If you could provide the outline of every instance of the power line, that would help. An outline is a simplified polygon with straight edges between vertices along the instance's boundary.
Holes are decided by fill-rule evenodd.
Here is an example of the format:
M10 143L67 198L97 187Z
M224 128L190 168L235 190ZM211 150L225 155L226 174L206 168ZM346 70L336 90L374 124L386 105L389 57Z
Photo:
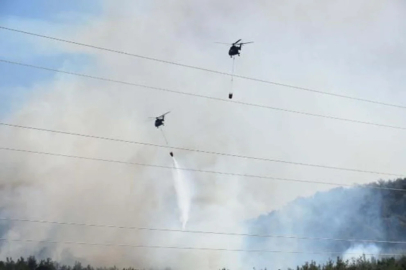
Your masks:
M133 248L156 249L164 249L183 250L206 251L218 251L235 252L258 253L273 253L296 254L341 254L346 251L288 251L280 250L258 249L249 249L251 250L243 249L214 248L190 247L169 246L153 245L138 245L126 244L104 243L91 243L87 242L65 241L36 240L30 239L14 239L0 238L0 241L14 242L35 243L57 244L72 245L100 246L110 247ZM363 253L346 253L347 255L362 256L372 256L387 257L404 256L404 254L389 253L385 254L377 253L371 253L367 254Z
M142 59L152 61L183 67L198 70L226 76L231 76L232 74L200 67L189 65L179 63L155 58L126 52L97 46L63 39L54 37L21 30L16 29L2 26L0 26L0 29L33 36L47 39L71 44L90 48L114 53L125 55ZM274 85L288 88L310 92L325 95L353 100L375 104L392 107L403 109L406 109L406 106L388 103L372 100L328 92L323 91L310 88L303 87L286 84L263 79L259 79L251 77L239 75L233 75L234 77L242 79Z
M385 240L365 239L350 239L340 238L318 237L311 237L291 235L279 235L259 234L239 233L223 232L187 230L174 229L152 228L145 227L125 226L98 224L79 223L73 222L61 222L57 221L37 220L26 219L6 218L0 218L1 221L25 222L45 224L65 225L70 226L96 227L101 228L123 229L134 230L147 231L170 232L182 233L197 234L207 234L211 235L232 236L244 237L267 238L278 238L289 239L304 240L327 241L354 242L380 243L395 244L406 244L406 241L389 241Z
M330 166L325 165L305 163L289 161L282 160L240 155L219 152L215 152L203 150L189 148L168 146L169 145L162 145L150 143L134 141L106 137L91 135L62 131L32 127L19 125L11 124L0 122L0 126L5 126L32 130L55 133L73 136L83 137L87 138L104 140L111 141L134 144L160 148L173 149L184 151L215 155L222 156L255 160L259 161L263 161L288 164L300 166L315 167L320 168L354 172L384 175L401 177L405 177L405 175L399 174L356 169L347 168Z
M328 119L367 125L388 128L400 130L406 130L406 127L396 126L377 123L357 120L353 119L343 118L332 116L324 115L293 110L269 106L246 102L238 101L232 101L224 99L208 96L198 94L190 93L164 88L150 86L134 83L117 80L101 77L94 76L85 74L66 71L44 67L12 61L1 59L0 58L0 62L22 66L32 68L49 71L65 74L97 80L121 84L129 86L133 86L143 88L154 90L195 97L224 102L237 104L247 106L260 108L284 112L303 115L308 116Z
M242 252L261 252L284 253L338 254L343 252L313 252L291 251L265 250L218 249L204 248L151 246L139 245L115 244L108 244L64 241L65 242L24 239L14 240L0 238L1 241L18 242L36 242L56 244L69 244L113 246L125 247L144 248L180 249L195 250L225 251ZM29 222L52 223L70 225L123 228L130 229L179 232L216 234L240 236L265 237L290 238L298 239L317 240L354 241L386 243L405 244L406 242L396 241L364 240L352 239L318 238L291 236L264 235L226 233L195 231L186 231L166 229L142 228L113 226L109 225L101 225L74 223L69 223L42 221L31 221ZM1 29L22 33L54 40L78 45L111 52L123 54L149 60L210 72L229 76L230 74L213 70L158 59L104 48L66 40L36 34L0 26ZM235 77L248 80L270 84L332 96L377 104L382 105L406 109L406 106L397 105L332 93L301 87L258 79L238 75L234 75ZM277 108L242 102L233 102L238 104L259 107L312 116L321 117L338 120L364 124L405 130L406 128L360 121L320 115ZM13 62L16 64L22 65L79 76L84 76L90 78L107 80L111 82L119 82L114 80L105 79L97 77L74 73L55 70ZM163 90L175 93L198 96L221 101L229 101L216 98L174 91L147 86L123 82L121 83L159 90ZM353 255L401 256L404 254L372 254L349 253ZM119 161L104 160L91 158L94 160L123 163ZM82 157L62 155L57 156L91 159ZM0 148L3 150L22 151L14 149ZM360 172L383 174L378 172L360 171ZM57 155L41 152L34 152L40 154ZM8 63L13 63L9 61L1 60L0 61ZM35 153L32 151L22 150L25 152ZM209 171L193 170L194 171L208 172ZM16 221L30 221L28 220L13 220ZM254 176L246 175L246 177L258 177ZM116 139L103 138L103 139L114 140ZM67 134L67 132L56 132ZM149 166L158 167L154 165L147 165ZM212 173L221 173L219 172L209 172ZM96 137L90 136L84 135L87 137ZM350 171L359 171L354 169ZM396 174L387 174L391 176ZM175 149L180 148L168 147ZM183 170L191 170L189 169L180 169ZM166 167L171 169L173 167Z
M284 181L316 184L320 184L333 186L344 187L354 187L354 185L344 184L339 184L330 182L326 182L294 179L263 176L247 174L243 174L224 172L206 170L185 168L177 168L170 166L148 164L133 162L122 161L106 159L86 157L69 155L52 153L20 149L9 148L5 147L0 147L0 150L19 152L44 155L60 157L71 158L85 160L96 161L128 165L142 166L146 167L166 169L175 169L185 171L203 173L215 174L228 176L241 177L273 180L280 181ZM374 189L378 190L399 191L405 192L406 189L390 188L367 186L363 186L363 188Z

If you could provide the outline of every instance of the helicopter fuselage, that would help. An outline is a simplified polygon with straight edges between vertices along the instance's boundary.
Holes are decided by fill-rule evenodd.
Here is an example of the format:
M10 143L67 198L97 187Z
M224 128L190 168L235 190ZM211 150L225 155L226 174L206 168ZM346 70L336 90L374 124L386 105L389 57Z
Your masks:
M162 118L157 118L155 121L155 127L158 128L159 126L163 126L164 124L164 119Z
M235 55L240 55L241 45L240 46L232 45L230 49L229 48L229 53L230 57L234 56Z

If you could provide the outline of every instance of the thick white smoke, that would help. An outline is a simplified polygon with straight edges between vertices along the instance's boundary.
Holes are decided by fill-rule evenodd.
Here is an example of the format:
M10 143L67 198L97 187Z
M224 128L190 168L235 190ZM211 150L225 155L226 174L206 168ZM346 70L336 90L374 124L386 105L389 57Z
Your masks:
M394 103L406 100L404 88L404 2L383 3L379 0L345 0L336 2L316 0L270 1L198 1L176 0L160 1L102 0L103 14L78 22L39 22L24 17L4 20L7 26L142 55L229 72L231 63L226 47L215 45L214 41L233 42L240 38L256 43L244 47L238 60L238 74ZM379 171L402 172L405 158L404 132L339 122L208 100L58 74L47 75L49 79L25 86L7 88L8 93L31 93L20 98L4 122L163 145L161 136L153 126L145 123L146 117L164 112L163 108L177 108L166 128L171 145L220 152ZM3 217L165 228L177 228L180 223L175 208L188 209L187 204L174 196L172 171L166 170L1 151L0 156L0 209ZM195 173L193 177L196 192L193 196L193 211L181 211L182 223L194 230L244 232L241 223L284 205L298 196L306 196L327 187L240 177ZM53 62L50 67L86 73L97 76L227 99L231 78L107 52L25 36L11 39L18 34L0 31L0 40L29 48L29 54L36 52L41 65L48 66L47 60L56 52L84 54L93 61L76 63L74 58L59 65ZM140 268L213 269L251 269L259 261L242 259L242 253L235 252L89 247L71 245L19 244L1 245L0 256L41 255L70 262L80 260L99 265L131 266ZM235 249L242 248L242 238L181 233L163 233L116 229L104 229L11 222L2 227L2 236L23 239ZM235 79L233 100L401 126L406 122L399 110L322 96L270 85ZM167 165L168 152L159 148L1 127L0 140L2 146L64 154L161 165ZM375 181L375 176L349 173L179 151L177 158L188 168L342 183ZM15 50L2 52L5 58L31 63L29 58ZM295 250L296 244L275 242L269 249ZM278 255L273 265L293 263ZM37 74L37 71L15 68L11 72ZM299 221L287 217L283 227ZM57 18L72 18L70 12ZM303 210L304 216L316 215Z
M181 170L177 169L180 168L178 163L175 157L173 157L173 161L175 168L175 170L173 170L174 178L174 186L176 191L178 207L180 212L180 220L182 225L182 229L184 230L188 221L189 217L189 213L191 205L191 198L190 183L188 182L186 177Z
M348 260L349 261L360 258L361 256L367 258L365 259L378 258L381 251L381 249L377 246L373 244L356 244L344 252L342 256L344 260Z

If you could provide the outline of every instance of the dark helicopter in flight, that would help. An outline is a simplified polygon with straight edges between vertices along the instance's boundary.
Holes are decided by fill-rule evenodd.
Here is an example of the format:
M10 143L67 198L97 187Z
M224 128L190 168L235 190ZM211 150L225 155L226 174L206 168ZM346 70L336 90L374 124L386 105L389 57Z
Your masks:
M239 42L243 39L240 39L235 42L231 44L227 43L223 43L217 42L215 43L222 44L231 45L230 49L228 55L229 53L230 58L236 55L240 56L240 50L241 50L243 45L252 43L254 42L243 42L245 43Z
M168 112L160 116L156 117L155 118L155 127L158 128L161 126L164 126L165 115L171 112Z
M159 128L160 126L164 126L165 116L169 113L171 112L169 111L164 114L157 117L155 117L155 124L154 124L156 128ZM162 134L167 144L168 144L168 143L164 134L162 130L161 128L161 130ZM173 152L170 152L171 157L173 157Z

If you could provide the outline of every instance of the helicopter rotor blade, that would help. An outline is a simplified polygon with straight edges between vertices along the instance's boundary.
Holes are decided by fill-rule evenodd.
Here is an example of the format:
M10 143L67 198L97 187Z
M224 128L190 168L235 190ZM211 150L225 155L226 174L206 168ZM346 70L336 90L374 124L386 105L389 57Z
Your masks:
M231 45L235 45L241 41L243 39L240 39L238 40Z
M251 43L255 43L253 42L243 42L245 43L240 43L240 45L250 44Z
M152 117L147 118L144 122L145 123L147 123L148 121L148 123L152 121L153 121ZM154 117L153 117L154 119L156 118Z
M172 111L169 111L165 113L157 117L163 117L167 114L171 112Z

